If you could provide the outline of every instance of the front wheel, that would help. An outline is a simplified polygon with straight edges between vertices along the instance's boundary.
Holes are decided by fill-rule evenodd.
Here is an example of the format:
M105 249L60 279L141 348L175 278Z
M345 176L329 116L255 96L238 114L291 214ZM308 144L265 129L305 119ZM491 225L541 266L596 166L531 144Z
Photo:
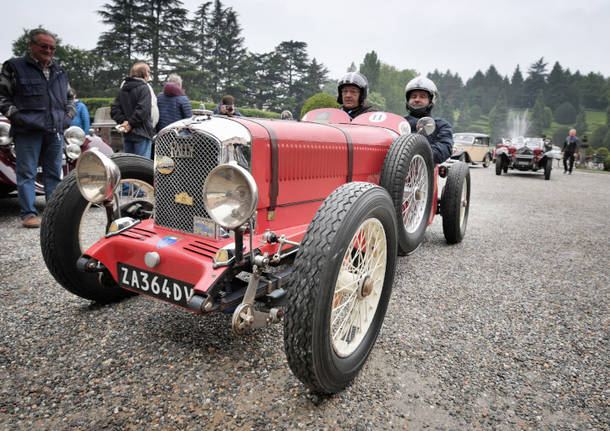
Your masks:
M502 174L503 161L503 157L502 156L498 156L500 157L497 157L495 165L495 172L498 176Z
M445 186L443 190L440 204L441 214L443 218L443 232L448 244L455 244L461 242L465 234L469 212L471 185L469 169L467 164L459 162L450 166Z
M490 164L490 160L491 158L489 154L486 154L484 157L483 161L482 163L484 168L488 168L489 164Z
M545 165L544 174L545 180L550 180L552 168L552 165L553 159L548 157L547 156Z
M284 325L284 346L289 365L295 375L312 391L318 393L335 393L349 385L363 366L375 342L384 319L391 292L396 262L396 224L392 202L384 189L371 183L352 182L339 187L324 202L315 215L307 230L296 257L290 286L288 290L288 302Z
M422 242L432 207L434 188L434 166L430 145L425 137L415 134L401 136L392 143L385 158L380 178L380 185L386 189L390 195L394 205L398 226L398 251L400 255L406 255L414 251Z
M83 298L103 303L113 302L132 294L118 287L110 277L102 277L97 273L87 273L77 269L76 262L86 250L105 235L107 222L106 209L101 205L94 205L85 200L78 189L76 178L76 171L72 171L62 181L55 190L46 206L42 220L40 235L42 253L47 267L56 280L68 291ZM110 157L119 167L121 175L121 183L117 188L122 215L128 215L134 218L149 218L152 214L154 198L153 189L153 160L130 154L115 154Z

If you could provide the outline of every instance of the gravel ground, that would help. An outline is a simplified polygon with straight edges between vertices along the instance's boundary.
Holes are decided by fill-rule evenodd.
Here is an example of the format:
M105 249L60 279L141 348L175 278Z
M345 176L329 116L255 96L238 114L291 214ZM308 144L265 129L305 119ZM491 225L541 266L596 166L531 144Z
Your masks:
M381 334L365 368L349 389L323 399L309 394L288 369L282 345L281 324L239 338L231 333L229 315L198 316L145 297L136 297L104 307L81 299L63 290L47 272L40 253L38 231L22 229L17 222L18 208L16 198L0 199L0 275L2 280L0 326L0 429L115 430L160 429L286 430L495 429L499 430L530 429L567 430L609 429L610 359L608 346L610 263L610 175L580 172L568 177L556 169L550 182L538 174L524 173L496 176L492 168L471 168L473 186L471 210L466 240L455 246L445 244L440 217L428 229L423 245L411 256L400 259L392 298Z

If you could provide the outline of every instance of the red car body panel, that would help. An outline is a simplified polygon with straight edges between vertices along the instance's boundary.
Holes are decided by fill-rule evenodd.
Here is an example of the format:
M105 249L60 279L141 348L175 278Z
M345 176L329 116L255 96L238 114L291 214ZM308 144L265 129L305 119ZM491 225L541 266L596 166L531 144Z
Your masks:
M263 232L270 230L295 242L301 241L314 215L326 197L338 187L350 180L378 183L386 154L393 141L399 136L398 125L407 121L393 114L386 114L386 121L371 122L366 118L360 119L359 123L339 123L329 124L246 118L231 118L247 128L252 138L251 173L258 187L258 201L255 232L252 238L252 247L271 256L278 251L279 244L269 244L263 240ZM155 251L159 254L161 262L152 272L193 284L195 291L205 293L228 272L225 267L215 269L212 260L218 249L234 242L233 238L213 239L156 226L151 218L122 233L99 241L83 254L100 261L120 284L117 263L124 263L150 272L144 261L144 254ZM181 238L172 245L158 248L160 241L169 235ZM243 241L245 255L250 252L250 236L246 234ZM433 208L437 205L436 186L435 182ZM433 211L427 224L431 223L436 211ZM344 116L336 115L341 121Z

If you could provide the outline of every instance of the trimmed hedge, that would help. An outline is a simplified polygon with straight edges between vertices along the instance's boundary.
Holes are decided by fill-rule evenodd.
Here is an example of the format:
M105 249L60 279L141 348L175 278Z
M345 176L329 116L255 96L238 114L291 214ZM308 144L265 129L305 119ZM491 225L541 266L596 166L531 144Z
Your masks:
M301 118L308 112L315 109L322 108L337 108L341 106L337 102L335 97L325 93L317 93L306 100L301 111L300 118Z

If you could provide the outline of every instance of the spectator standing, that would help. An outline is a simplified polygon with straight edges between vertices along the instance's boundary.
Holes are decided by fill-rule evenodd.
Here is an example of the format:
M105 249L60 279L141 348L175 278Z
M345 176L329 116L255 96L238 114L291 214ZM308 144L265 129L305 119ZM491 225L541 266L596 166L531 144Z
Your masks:
M563 154L564 174L569 173L571 176L575 159L574 156L577 151L580 145L580 140L576 136L576 129L570 129L568 138L566 137L563 147Z
M153 93L151 88L147 83L150 78L150 68L146 63L140 62L133 65L130 72L130 76L125 79L117 96L111 107L111 118L118 123L119 131L123 132L123 150L127 153L131 153L150 158L151 154L152 138L154 134L154 129L152 115L152 99Z
M234 97L230 95L225 95L217 106L213 111L213 114L219 115L234 116L242 116L242 114L236 109L234 105L235 101Z
M42 166L44 180L45 196L47 201L62 178L62 167L63 132L71 123L76 113L73 94L68 81L68 75L65 69L52 61L56 48L54 35L45 29L39 28L29 32L29 53L22 57L11 59L5 62L0 75L0 111L11 120L11 134L15 140L17 189L22 225L28 228L38 228L40 223L35 206L35 180L39 161Z
M159 112L159 121L155 129L159 131L168 125L176 121L186 118L190 118L193 114L189 100L182 89L182 80L180 76L176 74L170 74L162 92L157 97L157 104Z
M90 117L88 109L84 103L76 98L77 96L76 90L74 92L76 111L76 115L72 121L71 125L80 127L85 133L85 134L89 134L90 124Z

